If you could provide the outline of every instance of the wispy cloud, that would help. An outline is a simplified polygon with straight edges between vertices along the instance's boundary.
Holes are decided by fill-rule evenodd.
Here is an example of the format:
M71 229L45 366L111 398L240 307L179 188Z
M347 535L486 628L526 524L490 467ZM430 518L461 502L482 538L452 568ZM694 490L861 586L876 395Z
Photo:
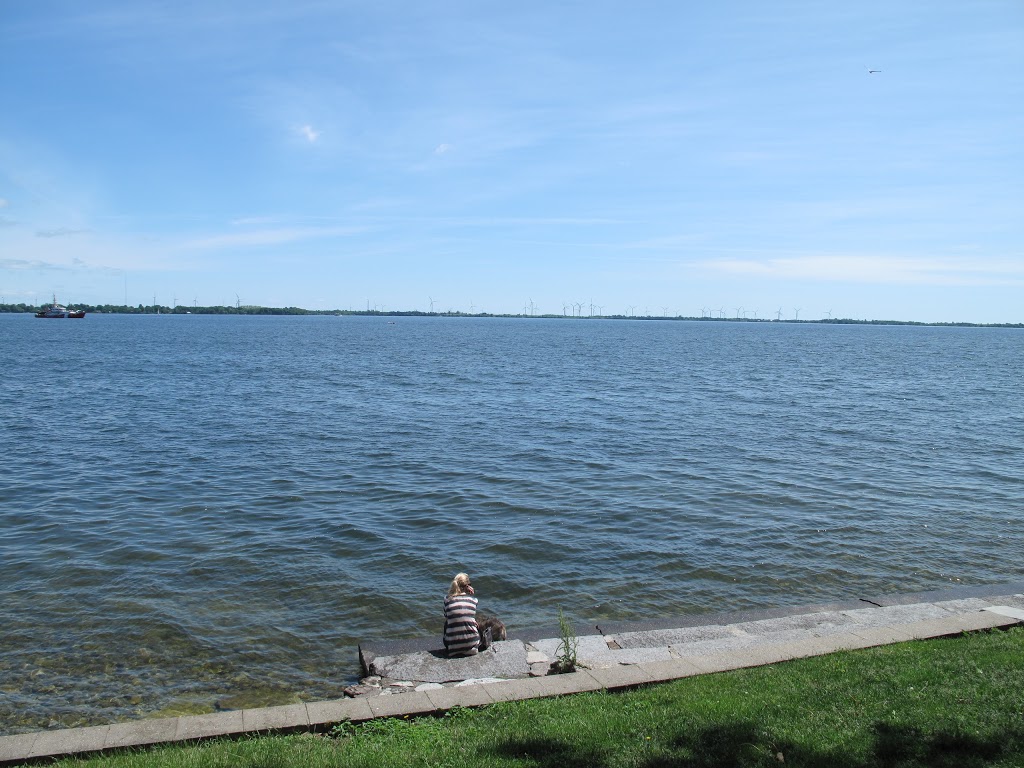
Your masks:
M82 229L62 228L64 227L46 230L41 230L36 232L36 237L45 238L53 238L74 236L91 232L87 229Z
M111 274L120 273L122 269L116 269L105 266L99 266L91 264L80 258L74 257L68 262L53 261L44 259L0 259L0 268L14 271L75 270L79 270Z
M63 268L64 265L55 264L39 260L13 259L8 258L6 259L0 259L0 268L11 270L34 270Z
M351 236L365 230L360 227L291 227L288 228L265 229L243 232L221 234L189 241L184 245L188 249L208 249L269 246L309 240Z
M954 257L902 257L879 255L806 255L801 256L760 259L756 258L727 258L701 261L696 264L708 270L738 276L785 280L801 280L856 283L964 286L1007 285L1024 283L1024 263L1018 260L1000 259L979 260Z
M3 208L8 206L9 202L4 198L0 198L0 208Z
M453 149L452 145L447 143L442 143L435 148L434 153L436 155L442 155L447 153Z

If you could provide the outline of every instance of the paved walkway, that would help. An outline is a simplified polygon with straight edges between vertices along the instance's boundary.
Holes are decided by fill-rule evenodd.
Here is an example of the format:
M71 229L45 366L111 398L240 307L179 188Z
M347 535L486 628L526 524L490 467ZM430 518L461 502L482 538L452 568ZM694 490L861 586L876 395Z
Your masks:
M571 674L543 676L558 647L557 631L527 632L471 659L445 659L432 645L435 641L411 641L361 645L360 657L366 671L380 674L384 681L376 695L210 714L149 720L0 737L0 765L114 749L255 733L323 730L340 721L362 721L380 717L433 714L458 706L471 707L498 702L606 689L615 690L698 675L892 643L945 636L1024 623L1024 583L775 610L686 617L670 621L599 625L579 639L578 659L587 667Z

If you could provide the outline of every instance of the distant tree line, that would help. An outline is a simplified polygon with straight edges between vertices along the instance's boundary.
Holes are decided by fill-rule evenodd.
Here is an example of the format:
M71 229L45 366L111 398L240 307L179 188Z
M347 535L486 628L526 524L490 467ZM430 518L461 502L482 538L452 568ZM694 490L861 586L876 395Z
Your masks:
M417 310L395 311L373 310L311 310L298 307L228 306L187 306L139 305L135 306L104 304L100 305L68 304L72 308L85 310L87 314L179 314L212 315L314 315L404 317L460 317L583 320L627 320L631 321L672 320L708 322L745 323L820 324L952 327L1024 328L1024 323L931 322L888 320L862 320L846 318L813 319L809 320L785 319L772 320L763 318L697 317L611 314L598 316L569 316L553 314L526 315L522 314L467 313L462 311L428 312ZM0 313L34 313L48 308L51 304L31 305L20 303L0 303Z
M74 303L66 305L71 308L85 310L87 314L217 314L234 315L295 315L318 314L334 314L334 312L313 311L295 307L286 307L282 308L254 306L211 306L207 307L195 306L191 307L180 305L172 308L164 305L146 305L140 304L136 306L104 304L96 305ZM15 304L0 304L0 313L34 313L50 307L52 303L48 302L41 305Z

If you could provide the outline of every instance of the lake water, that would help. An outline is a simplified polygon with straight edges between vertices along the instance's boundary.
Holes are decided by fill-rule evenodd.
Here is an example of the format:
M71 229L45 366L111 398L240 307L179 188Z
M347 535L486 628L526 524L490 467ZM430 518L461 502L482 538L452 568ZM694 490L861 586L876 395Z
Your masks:
M1019 330L756 323L427 318L163 316L96 315L61 323L0 314L0 446L0 733L338 696L358 674L358 640L434 635L440 630L442 596L456 570L471 573L484 610L499 614L511 628L554 624L560 607L583 628L596 622L803 603L1021 579L1024 544L1024 333Z

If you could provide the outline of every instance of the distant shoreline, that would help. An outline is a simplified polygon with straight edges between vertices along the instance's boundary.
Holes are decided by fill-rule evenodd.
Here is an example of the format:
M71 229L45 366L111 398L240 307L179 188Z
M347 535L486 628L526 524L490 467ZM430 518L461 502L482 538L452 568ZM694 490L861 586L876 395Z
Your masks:
M664 321L681 321L727 323L901 326L999 328L1024 329L1024 323L929 322L917 321L839 318L799 319L728 317L714 317L608 314L604 315L512 314L470 313L460 311L434 312L415 310L311 310L299 307L227 306L178 306L173 308L159 305L154 306L96 305L75 304L73 308L85 310L87 314L123 314L146 315L168 314L181 315L267 315L271 316L294 315L386 317L433 317L531 319L560 319L570 321L593 320ZM35 313L42 308L23 304L0 304L0 313L15 314Z

